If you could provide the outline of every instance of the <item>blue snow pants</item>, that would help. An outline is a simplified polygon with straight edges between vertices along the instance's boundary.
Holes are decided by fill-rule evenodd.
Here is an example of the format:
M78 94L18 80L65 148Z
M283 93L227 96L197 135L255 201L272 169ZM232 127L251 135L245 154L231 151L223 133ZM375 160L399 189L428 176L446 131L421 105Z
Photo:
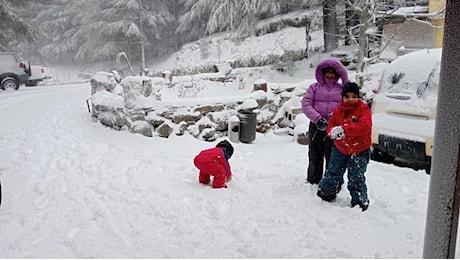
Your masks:
M343 176L346 170L348 170L348 189L352 198L351 202L353 206L360 203L368 203L367 188L365 181L365 174L370 156L370 148L358 154L346 155L340 152L334 145L332 149L330 162L323 178L319 184L319 190L322 194L335 197L335 196L340 190L343 183L344 183Z

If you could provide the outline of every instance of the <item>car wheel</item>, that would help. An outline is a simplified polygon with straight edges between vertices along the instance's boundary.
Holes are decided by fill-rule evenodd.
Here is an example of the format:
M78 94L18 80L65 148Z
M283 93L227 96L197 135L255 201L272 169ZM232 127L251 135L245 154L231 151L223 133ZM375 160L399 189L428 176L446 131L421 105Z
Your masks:
M15 90L18 90L20 85L18 80L15 80L17 79L10 77L6 77L8 78L3 79L1 83L1 87L4 91L7 88L11 88Z
M390 164L394 162L395 157L390 155L387 153L382 152L379 150L374 148L371 152L371 159L375 161L386 163Z

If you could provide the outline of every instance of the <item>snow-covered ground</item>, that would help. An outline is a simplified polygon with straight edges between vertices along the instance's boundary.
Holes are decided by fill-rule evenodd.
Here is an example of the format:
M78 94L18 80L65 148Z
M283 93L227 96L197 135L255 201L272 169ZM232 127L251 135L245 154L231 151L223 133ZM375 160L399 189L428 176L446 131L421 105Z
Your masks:
M350 199L347 189L342 189L336 201L329 203L321 201L316 195L317 187L305 183L305 171L307 160L307 147L296 143L290 135L258 134L253 144L236 143L234 155L230 161L235 176L227 189L214 190L197 182L197 171L193 165L193 158L201 150L216 145L190 137L150 138L107 128L91 120L84 101L89 95L89 84L39 87L0 92L0 175L4 195L0 213L0 258L420 258L422 253L429 178L424 172L371 161L368 168L367 181L369 187L370 207L366 212L350 207Z
M216 190L198 183L198 172L193 165L193 157L202 150L214 146L218 141L210 143L196 139L189 135L150 138L124 131L115 131L92 121L84 100L90 96L90 83L83 83L0 91L0 179L2 184L3 200L0 210L0 258L418 258L422 257L428 190L430 176L423 171L371 161L366 174L370 201L369 209L363 213L358 207L350 208L350 198L346 188L342 189L336 201L330 203L324 202L316 196L317 186L305 183L308 147L294 142L292 135L258 134L252 144L236 143L234 155L230 161L234 176L227 189ZM210 52L209 59L202 59L196 44L190 44L191 51L186 48L166 59L148 64L152 72L170 68L178 63L199 65L205 63L231 60L236 56L255 52L266 53L304 44L304 29L298 28L272 34L276 39L249 39L232 48L224 39L210 41L221 45L220 54ZM270 83L295 83L312 80L314 67L326 54L313 53L309 60L298 62L290 73L282 73L264 68L239 71L245 76L245 90L238 91L249 93L254 81L263 78ZM235 95L235 90L221 84L205 87L198 97L217 97ZM386 65L376 65L369 68L365 86L367 90L377 88L380 72ZM62 82L74 82L79 77L77 72L61 67L53 71ZM314 48L321 44L321 38L313 35L312 44ZM88 65L85 76L98 70ZM350 70L350 78L354 80L354 73Z

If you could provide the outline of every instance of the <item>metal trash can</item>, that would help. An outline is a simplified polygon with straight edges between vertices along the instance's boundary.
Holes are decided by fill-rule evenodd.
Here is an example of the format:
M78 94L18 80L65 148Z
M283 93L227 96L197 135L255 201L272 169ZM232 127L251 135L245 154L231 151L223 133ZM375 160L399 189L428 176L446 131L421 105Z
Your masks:
M238 117L234 115L235 116L231 116L228 120L228 136L231 142L237 143L239 142L240 128L240 121Z
M240 122L240 133L239 138L241 142L246 143L250 143L255 140L256 134L256 125L257 121L256 118L257 114L254 112L243 110L245 111L240 111L239 115L238 115Z

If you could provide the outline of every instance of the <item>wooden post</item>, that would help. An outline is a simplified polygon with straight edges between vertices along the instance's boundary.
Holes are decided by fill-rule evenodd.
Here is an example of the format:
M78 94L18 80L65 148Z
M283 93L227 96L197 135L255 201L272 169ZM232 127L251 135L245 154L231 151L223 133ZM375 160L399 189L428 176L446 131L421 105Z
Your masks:
M253 87L253 91L264 90L262 91L267 92L267 81L263 79L260 79L255 82L254 83Z

